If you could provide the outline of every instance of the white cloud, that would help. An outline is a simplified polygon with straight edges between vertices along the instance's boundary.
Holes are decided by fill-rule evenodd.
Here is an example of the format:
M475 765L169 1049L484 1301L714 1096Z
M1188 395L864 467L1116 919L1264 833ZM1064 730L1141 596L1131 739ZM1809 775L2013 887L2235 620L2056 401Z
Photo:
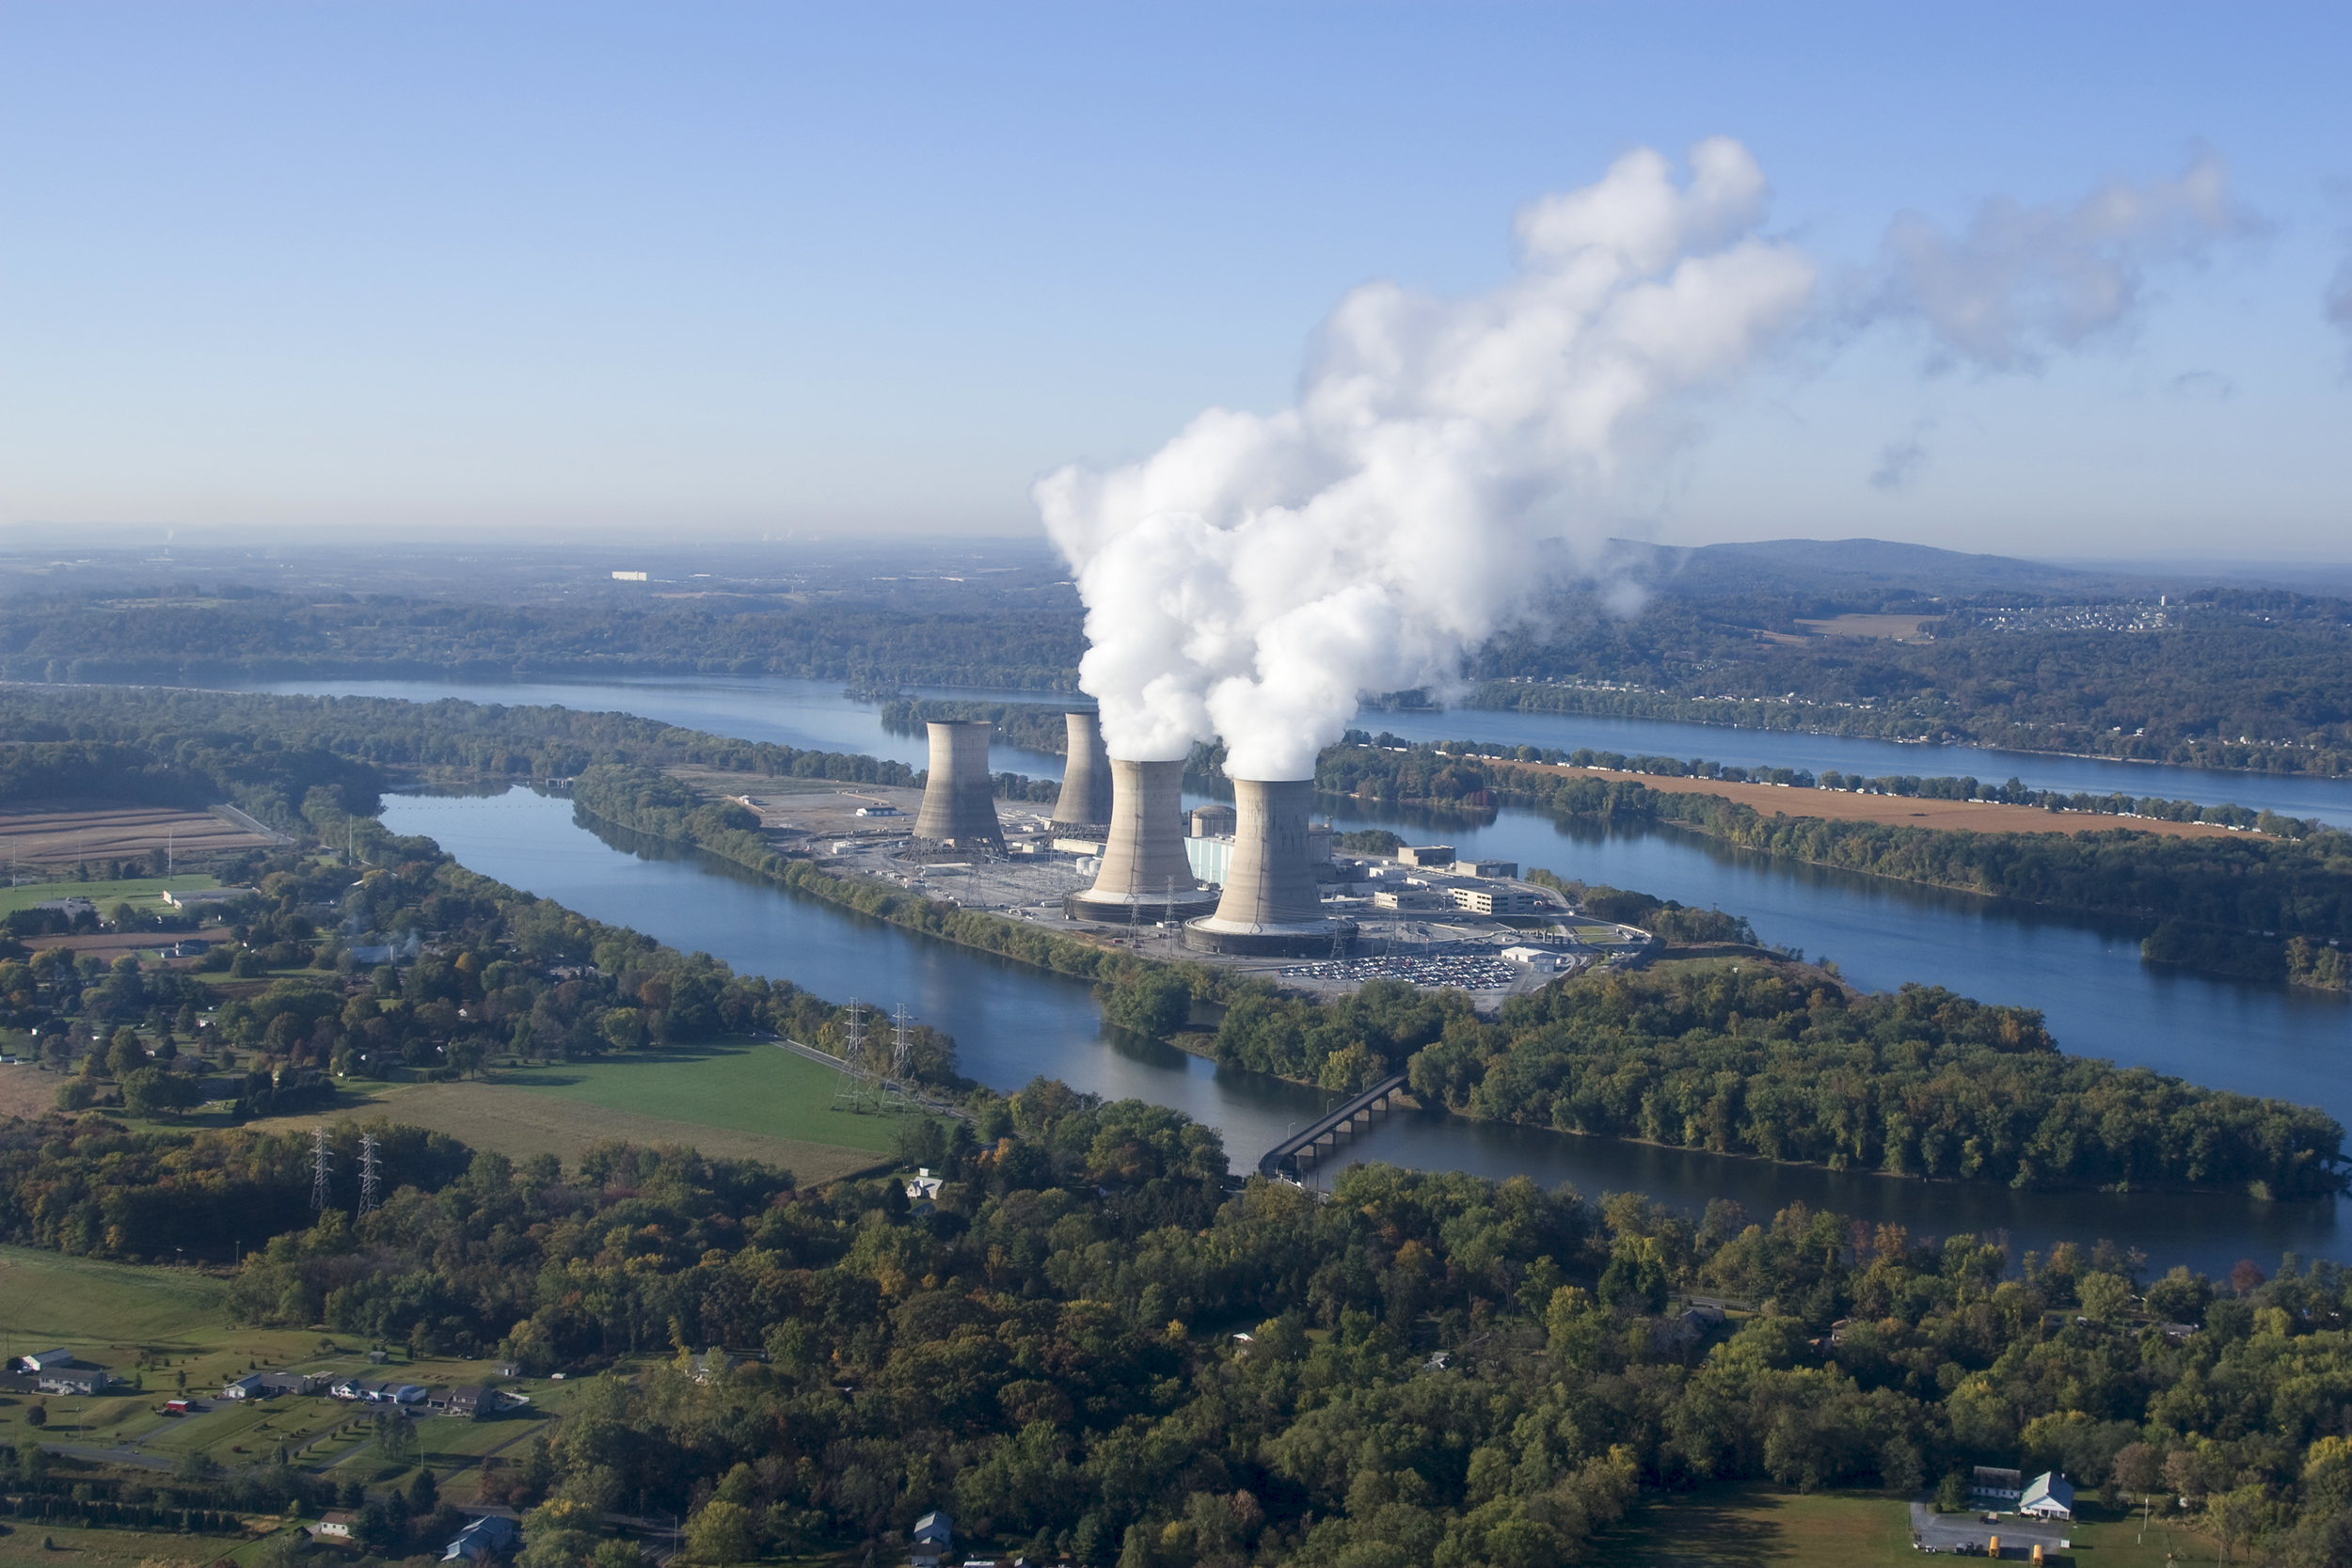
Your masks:
M2162 263L2201 261L2218 242L2257 233L2262 226L2231 194L2228 170L2220 157L2206 151L2177 180L2147 183L2109 182L2071 207L2024 206L2005 197L1987 200L1957 234L1915 213L1900 214L1887 228L1878 261L1860 288L1859 310L1867 319L1909 318L1924 325L1944 356L2001 371L2032 368L2056 350L2073 349L2128 322L2144 295L2148 274Z

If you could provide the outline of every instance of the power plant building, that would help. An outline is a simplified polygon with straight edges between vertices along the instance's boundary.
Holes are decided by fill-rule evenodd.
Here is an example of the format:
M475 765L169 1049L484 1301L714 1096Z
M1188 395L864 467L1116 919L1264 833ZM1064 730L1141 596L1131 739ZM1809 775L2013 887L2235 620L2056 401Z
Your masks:
M1109 830L1103 839L1098 874L1092 887L1065 898L1064 912L1074 918L1128 923L1202 914L1215 908L1215 899L1203 894L1187 854L1182 807L1183 760L1140 762L1114 759L1108 763L1112 791Z
M929 722L930 770L913 832L917 849L992 850L1002 856L1006 845L996 810L989 753L994 725L985 720Z
M1236 823L1229 875L1214 913L1185 924L1184 944L1200 951L1247 956L1325 956L1344 948L1357 932L1353 923L1327 918L1323 913L1311 843L1309 816L1313 781L1234 781Z
M1114 799L1112 766L1102 736L1099 715L1091 711L1066 712L1067 740L1065 772L1050 823L1056 832L1071 836L1091 836L1106 829L1112 820Z

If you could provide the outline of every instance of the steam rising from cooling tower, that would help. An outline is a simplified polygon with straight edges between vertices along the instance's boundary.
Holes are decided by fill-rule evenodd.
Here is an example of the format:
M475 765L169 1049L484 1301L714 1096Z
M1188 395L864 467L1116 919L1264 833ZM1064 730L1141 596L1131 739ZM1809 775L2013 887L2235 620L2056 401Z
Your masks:
M1111 822L1113 796L1112 766L1104 742L1098 716L1089 710L1066 712L1067 736L1066 768L1051 822L1056 829L1103 828Z
M913 832L917 843L965 850L989 847L1002 854L1005 847L993 796L993 783L989 765L989 750L994 725L985 721L930 721L928 725L930 766L925 790Z
M1453 682L1467 652L1514 617L1536 584L1533 543L1554 538L1589 560L1607 535L1609 489L1629 459L1667 446L1674 401L1728 379L1804 307L1814 269L1794 248L1757 237L1769 196L1761 171L1740 145L1719 137L1692 150L1690 180L1678 186L1667 159L1645 150L1621 158L1596 185L1533 202L1517 215L1518 261L1512 277L1486 295L1439 300L1381 282L1355 290L1321 328L1296 406L1268 416L1213 407L1150 459L1104 473L1064 467L1034 489L1049 533L1071 562L1089 614L1080 685L1099 702L1111 753L1145 761L1181 761L1194 742L1224 737L1234 779L1302 781L1353 717L1359 694Z
M1182 761L1135 762L1113 758L1108 765L1114 788L1111 818L1096 880L1090 888L1065 900L1065 911L1083 918L1119 920L1179 917L1208 912L1214 901L1201 895L1185 849L1182 811Z

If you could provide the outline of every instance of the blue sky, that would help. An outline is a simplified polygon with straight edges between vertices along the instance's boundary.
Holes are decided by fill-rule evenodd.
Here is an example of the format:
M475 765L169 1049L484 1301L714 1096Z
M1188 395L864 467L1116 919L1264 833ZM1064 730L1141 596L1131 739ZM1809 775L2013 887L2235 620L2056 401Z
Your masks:
M1447 296L1491 289L1509 274L1514 209L1596 180L1628 150L1737 137L1772 182L1770 236L1801 247L1821 270L1820 308L1743 372L1677 408L1682 441L1610 498L1612 531L1670 541L1866 535L2043 556L2352 554L2352 322L2331 325L2325 304L2352 247L2352 11L2341 7L1420 6L127 5L0 5L0 525L775 533L1035 531L1030 482L1061 463L1116 464L1148 453L1210 404L1271 411L1291 402L1311 335L1349 289L1376 278ZM2064 214L2099 190L2154 191L2208 157L2227 163L2227 217L2108 247L2122 301L1994 354L1957 352L1928 312L1885 306L1884 236L1901 213L1958 245L1989 200Z

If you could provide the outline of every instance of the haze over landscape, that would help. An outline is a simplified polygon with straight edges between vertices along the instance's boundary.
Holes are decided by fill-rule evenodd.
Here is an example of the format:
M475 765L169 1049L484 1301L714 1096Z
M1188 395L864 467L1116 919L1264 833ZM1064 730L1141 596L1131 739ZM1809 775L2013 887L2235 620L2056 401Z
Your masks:
M0 4L0 1554L109 1568L1751 1568L1980 1556L2093 1568L2352 1562L2352 119L2344 7L1447 5Z

